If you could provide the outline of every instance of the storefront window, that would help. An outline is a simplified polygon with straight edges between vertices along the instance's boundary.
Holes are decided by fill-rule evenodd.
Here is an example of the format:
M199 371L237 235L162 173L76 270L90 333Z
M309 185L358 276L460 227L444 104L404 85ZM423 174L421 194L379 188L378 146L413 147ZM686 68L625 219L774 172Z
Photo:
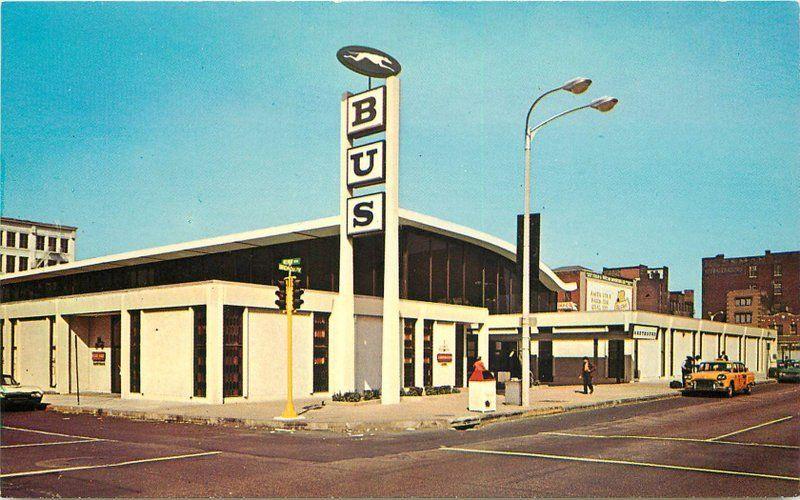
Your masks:
M447 241L432 235L430 248L431 256L431 300L434 302L447 302L447 275L448 271L447 260L448 255L447 248Z
M454 304L464 304L464 274L463 247L462 243L457 241L450 241L448 245L448 257L449 279L448 283L449 297L448 302Z

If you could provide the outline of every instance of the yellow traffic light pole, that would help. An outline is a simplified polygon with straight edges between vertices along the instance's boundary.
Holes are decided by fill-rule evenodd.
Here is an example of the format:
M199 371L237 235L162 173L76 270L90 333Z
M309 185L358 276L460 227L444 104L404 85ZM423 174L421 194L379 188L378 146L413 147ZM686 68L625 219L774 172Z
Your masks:
M293 402L293 379L292 328L292 318L294 306L293 294L294 290L294 280L290 270L289 275L285 278L286 286L286 303L287 325L287 399L285 408L281 416L282 419L298 419Z

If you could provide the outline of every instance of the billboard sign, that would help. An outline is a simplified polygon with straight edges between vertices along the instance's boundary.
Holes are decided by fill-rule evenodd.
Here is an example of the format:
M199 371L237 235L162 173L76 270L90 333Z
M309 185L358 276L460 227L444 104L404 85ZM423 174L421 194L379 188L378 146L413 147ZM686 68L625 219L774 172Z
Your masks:
M605 276L594 273L586 273L585 282L585 311L629 311L633 309L633 303L634 283L629 281Z

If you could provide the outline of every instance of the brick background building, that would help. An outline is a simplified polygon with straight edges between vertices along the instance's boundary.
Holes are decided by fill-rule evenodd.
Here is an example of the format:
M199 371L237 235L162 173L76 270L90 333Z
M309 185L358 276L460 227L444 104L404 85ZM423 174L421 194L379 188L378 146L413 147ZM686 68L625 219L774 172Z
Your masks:
M768 314L766 302L766 294L760 290L754 289L745 289L741 290L731 290L726 295L726 304L724 316L727 318L728 322L744 325L759 326Z
M637 266L609 268L603 267L603 274L610 276L637 281L637 309L666 314L670 314L670 298L668 288L668 278L669 272L668 267L652 268L641 264Z
M702 260L702 316L732 323L749 324L766 328L772 328L778 331L778 352L780 356L796 357L800 348L800 338L797 331L800 320L800 251L772 253L768 249L763 256L754 256L726 258L722 254ZM752 297L752 301L747 301L747 297Z
M670 291L669 295L670 313L677 316L694 317L694 290L684 290L682 291Z
M733 290L758 290L764 294L764 304L768 315L780 312L800 313L800 251L773 253L767 250L763 256L754 256L731 258L725 258L722 254L702 260L702 318L709 318L711 314L727 310L727 293ZM727 313L723 321L732 322L732 318L727 318Z

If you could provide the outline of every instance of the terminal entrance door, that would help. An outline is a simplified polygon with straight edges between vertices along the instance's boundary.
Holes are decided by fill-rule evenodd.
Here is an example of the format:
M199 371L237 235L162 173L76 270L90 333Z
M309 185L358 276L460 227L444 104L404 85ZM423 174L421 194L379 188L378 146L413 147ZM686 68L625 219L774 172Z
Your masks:
M415 335L416 319L410 318L404 318L404 338L403 336L404 349L403 382L404 387L414 387L415 349Z
M121 391L121 347L120 336L121 334L120 315L112 315L110 321L110 359L111 381L111 393L119 394Z
M329 388L328 378L329 354L329 341L328 337L329 327L329 314L325 313L314 313L313 318L314 323L313 342L313 392L328 392Z
M456 323L455 354L455 387L464 387L464 365L465 343L466 342L465 335L465 325L462 323Z
M540 340L538 343L538 364L539 382L553 382L553 351L552 340Z
M243 395L243 368L242 363L243 341L243 308L235 306L224 306L223 313L223 397L237 397Z
M617 382L621 382L625 377L624 340L609 340L608 349L608 377L617 379Z

